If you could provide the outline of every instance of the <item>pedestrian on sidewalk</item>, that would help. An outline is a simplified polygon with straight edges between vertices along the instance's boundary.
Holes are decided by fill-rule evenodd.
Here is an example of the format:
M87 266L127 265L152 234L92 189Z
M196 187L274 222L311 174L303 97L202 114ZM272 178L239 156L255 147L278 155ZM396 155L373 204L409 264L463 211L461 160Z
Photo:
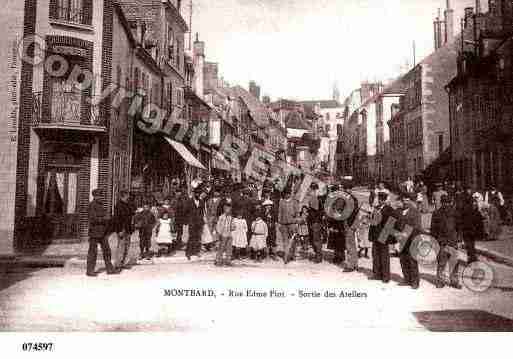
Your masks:
M176 203L174 210L175 214L176 238L175 242L173 244L173 250L176 251L182 249L184 242L183 236L184 230L184 226L186 223L186 213L185 204L187 203L187 199L184 191L181 187L177 187L175 191L174 203Z
M89 247L87 259L87 276L96 276L95 268L97 259L98 244L101 246L103 256L107 272L107 274L117 274L120 272L115 270L111 261L111 251L106 234L107 230L108 218L107 212L100 198L102 194L100 190L96 189L92 191L93 200L89 205L88 209L89 221Z
M268 235L268 229L267 225L263 219L262 209L258 209L256 213L256 218L253 222L251 226L251 231L250 248L254 251L255 255L254 259L258 262L262 261L264 257L264 251L266 247L266 242Z
M164 212L162 216L159 220L156 230L156 241L159 247L158 256L165 254L170 255L172 252L172 246L176 239L176 225L174 217L170 217L169 212Z
M225 202L223 205L223 212L219 218L216 224L216 230L219 236L219 244L218 246L215 264L217 266L223 266L221 265L231 266L232 254L232 247L233 241L232 232L235 228L233 222L232 212L232 208L231 203Z
M357 227L355 226L355 222L357 218L359 210L359 203L357 199L351 192L347 187L344 190L349 197L348 201L352 201L353 205L353 211L349 217L345 221L345 237L346 259L344 270L347 273L356 271L358 268L358 256L356 238L356 233ZM377 193L383 193L382 191Z
M280 229L283 243L284 259L285 264L295 259L295 236L297 232L298 217L299 211L299 204L297 200L292 198L292 193L290 187L284 190L284 199L280 200L279 206L278 221L280 225Z
M108 234L116 234L118 240L116 254L116 258L114 266L118 269L129 269L127 263L131 240L131 236L133 232L133 225L132 227L134 212L135 212L129 201L130 195L128 191L124 190L120 192L120 199L116 204L114 208L114 214L110 222Z
M186 248L186 257L190 260L192 256L196 256L199 258L201 255L201 236L205 222L204 221L204 213L205 207L202 198L202 190L201 186L198 186L193 189L193 197L187 201L185 212L185 216L188 226L189 236Z
M456 256L452 255L456 252L458 242L456 228L456 215L455 210L448 195L443 195L440 200L441 207L435 210L432 217L430 233L437 241L440 247L437 257L437 280L436 287L441 288L445 287L447 281L444 276L444 271L448 268L448 281L450 285L456 288L461 288L458 282L458 262L457 260L452 263L448 261Z
M233 244L234 250L233 254L235 259L240 259L243 253L246 249L248 245L247 238L248 228L246 219L243 218L243 209L239 208L234 211L235 217L232 222L233 224L231 235L233 239Z
M479 209L479 199L474 199L471 205L464 209L463 215L463 219L461 223L461 228L464 242L467 253L468 259L468 264L470 264L477 261L477 255L475 247L475 242L483 239L484 235L484 231L483 218L481 213Z
M437 183L437 189L435 192L434 191L432 196L433 198L433 204L436 211L442 207L442 202L441 200L443 196L448 196L448 194L444 189L441 183Z
M372 259L373 263L372 268L373 275L368 280L380 280L384 283L388 283L390 280L390 255L389 246L392 242L392 238L386 238L384 242L380 241L380 236L390 217L396 217L396 214L394 210L388 203L388 195L385 193L378 193L378 206L374 208L373 212L371 215L371 225L369 229L369 239L372 244Z
M277 246L276 239L276 219L273 201L268 198L262 203L264 211L263 218L268 228L268 234L266 242L267 246L267 250L270 258L273 260L277 260L275 252L276 244Z
M135 226L139 233L140 249L140 259L150 258L151 240L153 229L155 225L155 218L151 210L150 206L148 202L143 204L142 212L141 211L135 215L134 220Z
M319 194L319 187L317 183L312 183L311 187L311 191L309 201L309 208L307 221L309 226L311 243L315 253L315 256L313 260L314 263L321 263L323 259L322 248L321 228L322 216L322 209L321 200Z
M403 194L400 199L403 205L403 210L400 219L400 230L404 230L406 226L410 226L413 230L409 237L400 249L399 258L404 279L400 286L409 286L413 289L418 289L420 283L419 266L416 257L416 248L412 248L413 239L421 232L422 228L421 214L417 207L415 194Z
M369 241L369 237L370 221L373 208L368 204L364 203L360 209L356 222L356 232L358 247L358 258L369 258L369 250L371 247L371 242Z

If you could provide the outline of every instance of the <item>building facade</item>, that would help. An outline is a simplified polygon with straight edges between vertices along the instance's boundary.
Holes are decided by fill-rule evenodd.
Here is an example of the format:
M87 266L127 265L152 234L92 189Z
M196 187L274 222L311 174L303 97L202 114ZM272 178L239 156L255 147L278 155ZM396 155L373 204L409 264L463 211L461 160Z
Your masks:
M447 87L449 94L451 149L453 178L464 185L480 190L485 190L491 186L496 186L506 193L511 193L513 172L512 163L513 149L512 145L513 131L511 117L513 110L511 95L513 88L512 66L513 44L511 25L513 21L513 5L508 1L490 1L488 13L482 13L480 7L466 9L464 20L464 42L460 43L460 49L457 61L457 74Z

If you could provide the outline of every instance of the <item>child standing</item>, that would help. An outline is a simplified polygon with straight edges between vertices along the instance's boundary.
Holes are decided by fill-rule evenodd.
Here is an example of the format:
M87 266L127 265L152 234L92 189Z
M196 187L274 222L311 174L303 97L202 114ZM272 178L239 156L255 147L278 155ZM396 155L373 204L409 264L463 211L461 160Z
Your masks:
M135 225L139 232L140 246L140 259L148 258L150 257L151 239L153 229L155 222L155 218L148 203L145 203L141 211L136 214L134 219Z
M176 229L175 222L174 218L170 218L168 212L163 212L156 230L157 236L156 241L159 246L159 256L164 253L171 254L172 244L176 238Z
M233 225L231 234L233 239L234 254L234 259L240 259L242 251L247 247L247 235L248 229L246 220L243 218L242 211L238 210L236 214L236 218L233 219Z
M235 229L233 223L233 218L231 214L231 203L224 203L223 208L223 214L219 218L216 225L216 231L219 237L219 244L215 264L217 266L223 266L221 265L231 266L232 246L232 229ZM223 255L225 255L224 261L223 259Z
M299 217L300 217L298 232L302 249L305 254L307 253L308 249L309 231L307 221L309 210L307 206L303 206L300 213Z
M267 246L269 257L273 260L277 260L274 250L276 246L276 223L275 212L273 206L273 202L268 199L263 202L264 214L263 218L266 223L268 230L267 242Z
M370 218L371 218L372 209L368 204L363 204L358 215L356 226L357 230L356 231L358 246L359 246L358 255L361 259L361 257L369 259L369 248L371 247L371 243L369 240Z
M255 259L258 263L263 259L264 255L264 250L266 247L266 242L268 234L268 229L267 225L263 219L262 220L263 214L259 211L256 218L253 222L251 226L251 233L252 233L250 242L250 246L253 251L255 251Z

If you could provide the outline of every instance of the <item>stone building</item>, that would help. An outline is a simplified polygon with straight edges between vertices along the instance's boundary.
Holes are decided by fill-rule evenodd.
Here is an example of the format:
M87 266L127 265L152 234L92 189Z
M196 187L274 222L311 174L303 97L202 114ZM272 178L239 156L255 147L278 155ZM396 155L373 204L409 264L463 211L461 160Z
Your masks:
M380 83L375 83L363 82L360 88L351 94L345 102L347 119L344 120L342 135L343 141L343 157L342 161L344 166L343 176L352 176L354 180L360 183L365 183L373 180L376 175L376 101L383 90L383 85Z
M375 175L378 180L388 182L392 182L393 175L392 166L391 145L390 130L388 122L395 114L399 105L400 99L404 94L405 85L401 79L397 79L387 86L378 96L376 100L376 157L375 161L376 171Z
M451 149L452 159L452 177L463 184L481 190L493 185L508 193L512 193L513 177L512 159L513 151L512 141L513 131L512 121L513 105L511 94L513 87L512 66L513 50L513 4L509 1L489 1L489 12L483 13L477 1L475 11L471 8L465 9L464 24L464 41L458 44L457 73L447 87L449 94Z
M121 26L113 2L109 0L86 0L73 2L56 0L39 1L26 0L16 2L9 11L10 30L17 34L17 41L24 37L24 60L12 57L10 67L20 72L13 80L13 98L22 99L10 105L13 122L11 127L10 144L10 157L6 157L7 163L12 167L2 192L15 193L15 198L10 200L6 206L15 206L2 212L2 224L10 221L9 227L2 228L8 235L4 237L6 251L42 250L51 243L79 243L87 238L88 224L87 206L91 198L91 191L96 188L103 189L103 200L109 208L113 199L110 187L112 179L111 167L113 150L112 142L114 127L109 99L99 101L102 90L112 85L115 80L112 68L114 30L120 28L126 33L126 29ZM118 149L126 155L129 140L125 137ZM11 36L6 36L9 42L15 39ZM1 62L10 60L2 57ZM15 177L15 190L12 182ZM30 46L33 41L37 46Z
M451 42L447 42L425 58L401 78L405 85L404 95L400 101L400 111L391 121L390 129L398 132L392 135L392 164L393 180L397 182L406 180L408 177L420 179L425 169L433 163L449 146L449 108L448 97L444 86L456 75L456 63L458 47L461 42L459 36ZM450 29L446 27L445 32L451 33Z

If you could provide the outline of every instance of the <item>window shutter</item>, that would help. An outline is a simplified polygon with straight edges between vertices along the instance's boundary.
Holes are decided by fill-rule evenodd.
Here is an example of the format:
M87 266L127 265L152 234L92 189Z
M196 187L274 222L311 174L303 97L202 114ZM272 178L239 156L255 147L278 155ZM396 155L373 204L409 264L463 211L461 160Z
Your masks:
M83 0L83 24L90 25L92 25L93 9L93 0Z
M58 19L58 0L50 0L50 2L49 17L52 19Z

